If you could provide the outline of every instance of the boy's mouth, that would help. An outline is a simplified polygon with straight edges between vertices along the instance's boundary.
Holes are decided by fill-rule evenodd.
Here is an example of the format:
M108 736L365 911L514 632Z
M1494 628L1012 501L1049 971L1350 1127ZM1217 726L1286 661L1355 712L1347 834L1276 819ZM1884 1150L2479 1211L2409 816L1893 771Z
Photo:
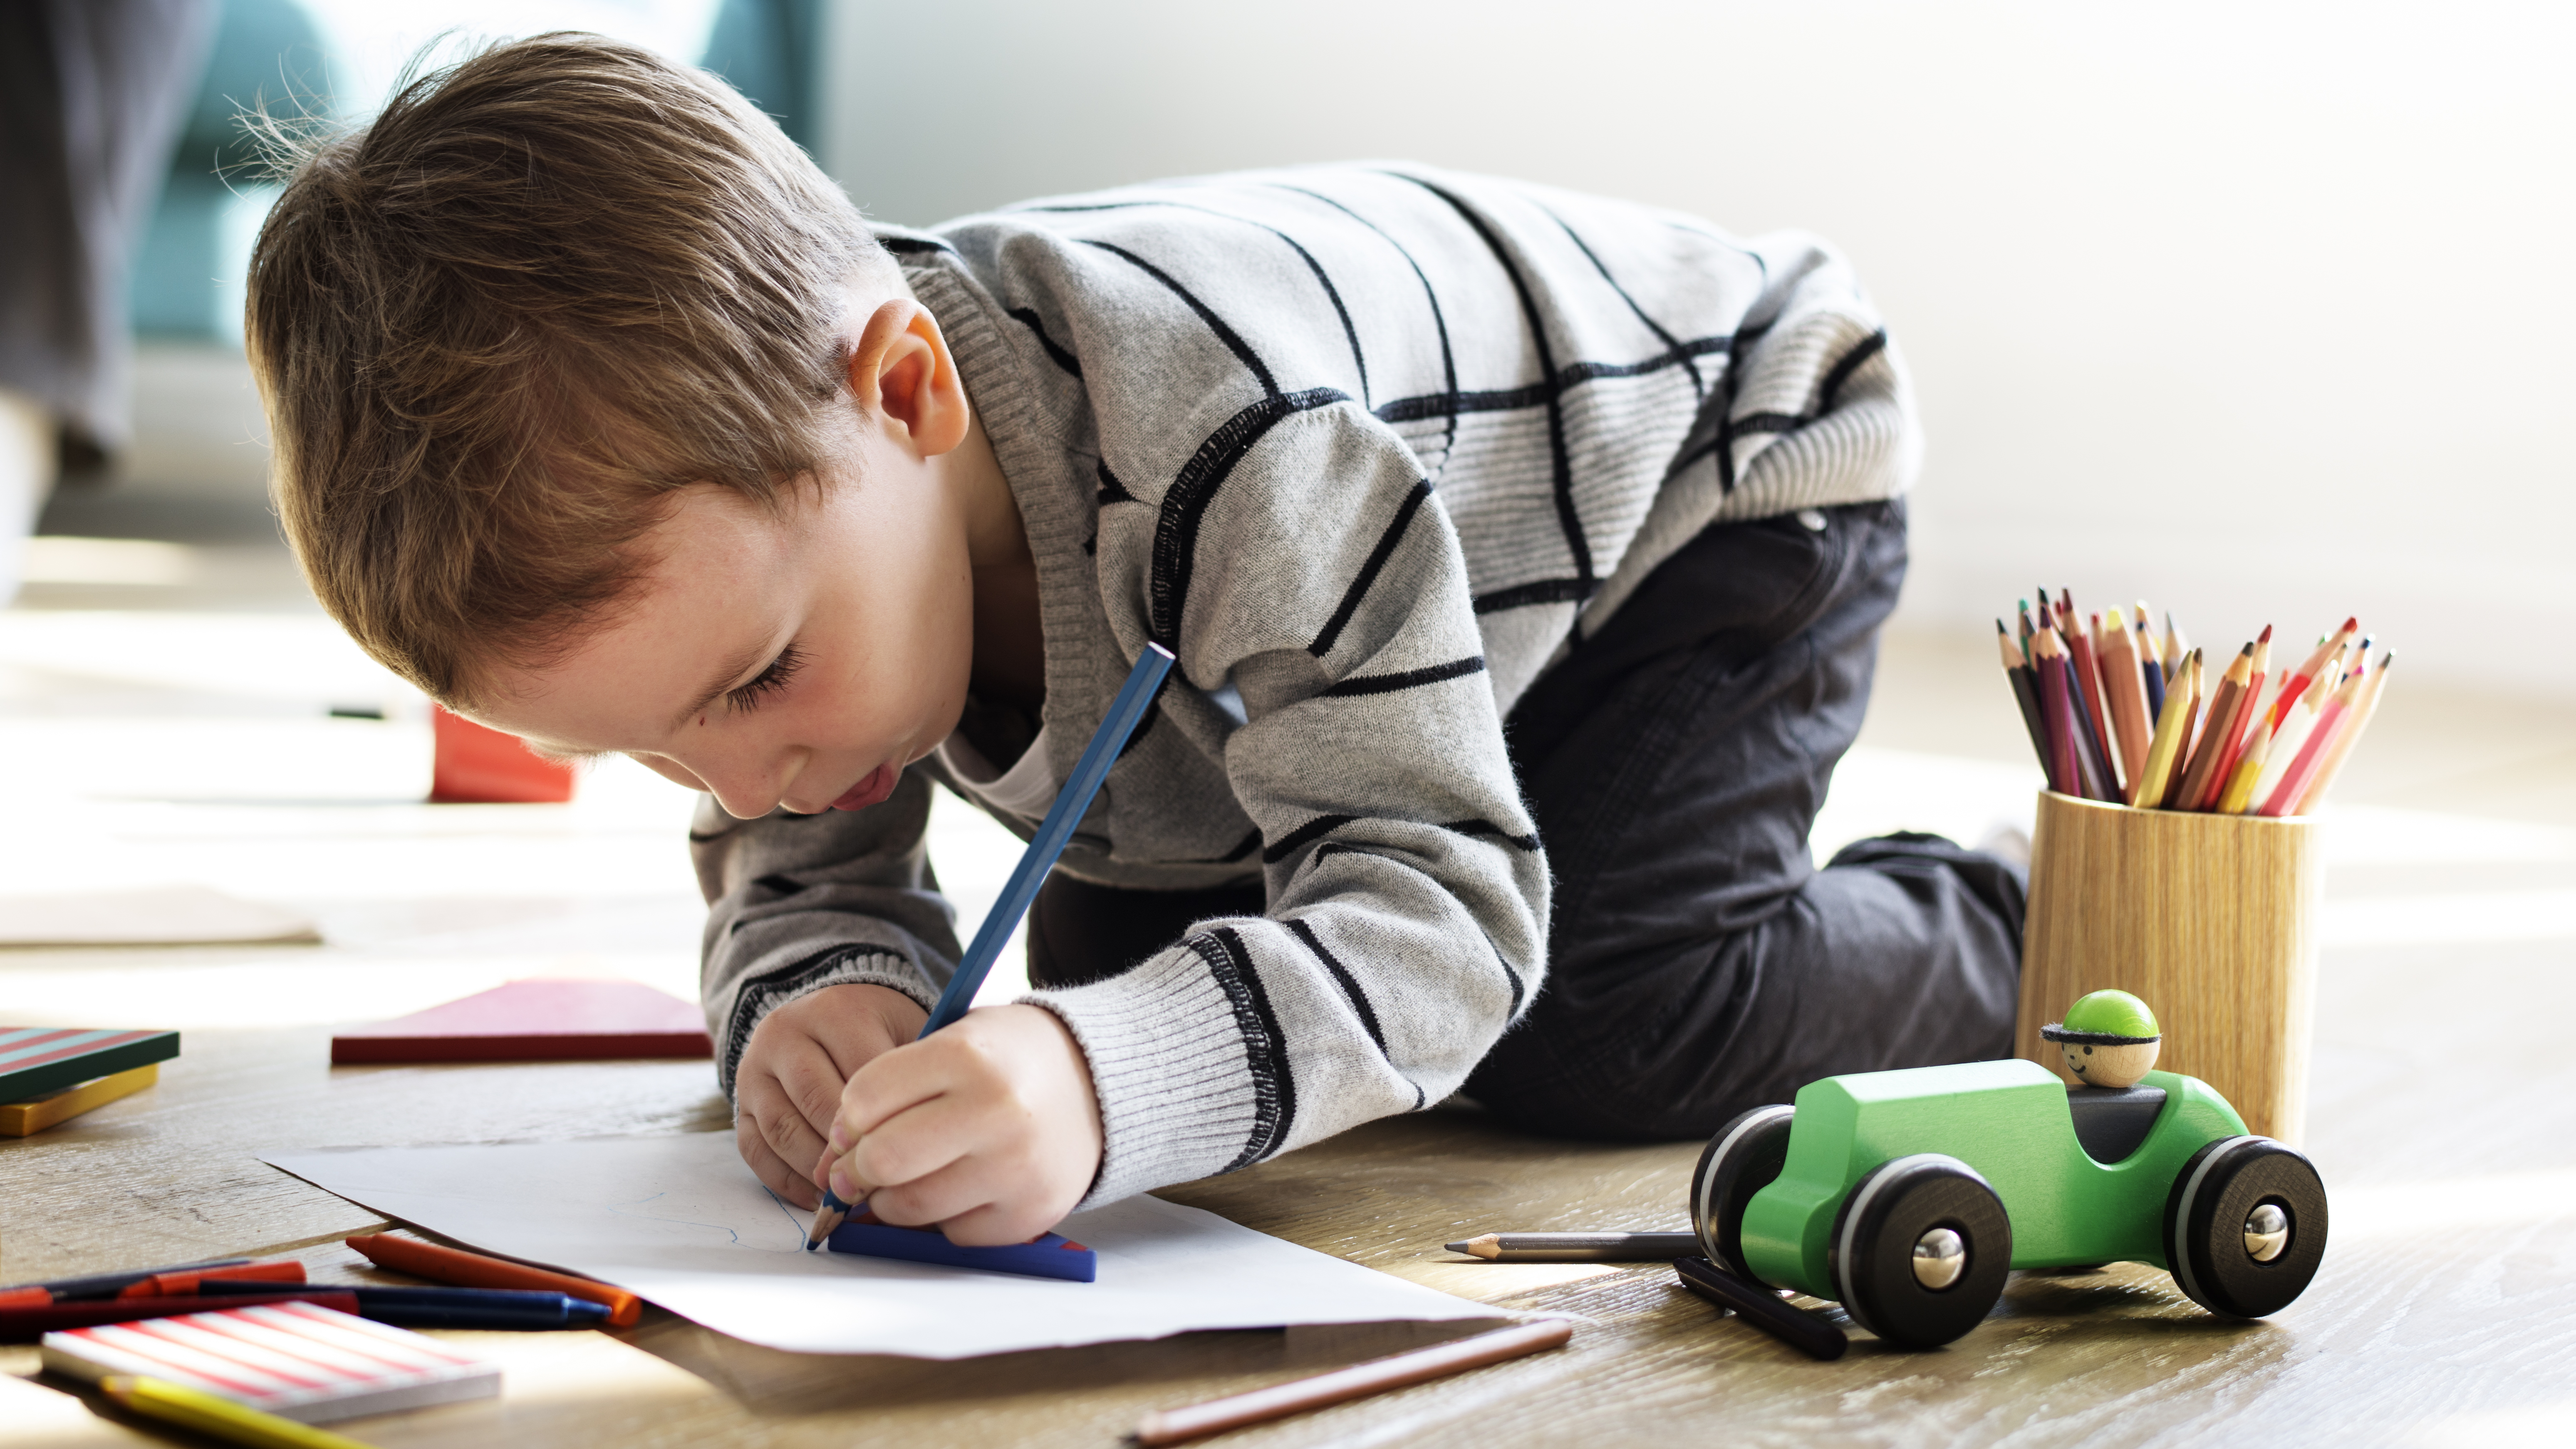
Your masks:
M829 808L845 811L856 811L879 804L893 792L899 773L889 764L882 764L832 802Z

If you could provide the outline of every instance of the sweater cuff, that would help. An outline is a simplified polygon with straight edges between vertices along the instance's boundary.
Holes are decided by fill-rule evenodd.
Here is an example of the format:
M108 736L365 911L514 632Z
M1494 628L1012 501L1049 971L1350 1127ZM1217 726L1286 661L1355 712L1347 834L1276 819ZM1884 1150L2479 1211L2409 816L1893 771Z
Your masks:
M1100 1169L1078 1212L1155 1188L1200 1178L1240 1166L1257 1124L1256 1094L1237 1006L1200 954L1185 947L1170 950L1119 976L1084 986L1034 993L1021 1000L1048 1009L1064 1022L1087 1057L1102 1116L1104 1148Z
M801 959L747 979L736 994L719 1057L719 1083L729 1101L733 1099L740 1060L753 1033L767 1015L794 1000L832 986L863 984L886 986L914 1000L926 1011L934 1009L938 995L909 960L898 954L874 946L844 946Z

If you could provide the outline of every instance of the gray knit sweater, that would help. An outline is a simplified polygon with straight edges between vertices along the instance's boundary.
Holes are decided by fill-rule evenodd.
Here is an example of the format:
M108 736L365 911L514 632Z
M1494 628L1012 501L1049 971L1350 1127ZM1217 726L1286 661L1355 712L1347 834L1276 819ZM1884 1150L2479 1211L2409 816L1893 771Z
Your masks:
M1089 1055L1107 1136L1091 1203L1231 1169L1448 1095L1543 986L1550 873L1504 752L1503 719L1535 676L1609 617L1655 565L1709 523L1896 496L1911 483L1919 447L1903 372L1847 264L1801 234L1738 241L1692 218L1528 185L1392 165L1233 175L1045 202L882 237L944 329L1022 513L1036 564L1045 648L1043 763L1061 781L1147 640L1173 649L1178 669L1057 867L1091 883L1162 890L1262 879L1266 916L1206 922L1123 976L1028 997L1060 1016ZM750 1032L770 1009L828 984L881 983L929 1004L960 954L922 842L933 780L977 800L1025 838L1036 826L934 756L873 810L734 822L707 802L691 838L707 899L703 993L727 1091Z

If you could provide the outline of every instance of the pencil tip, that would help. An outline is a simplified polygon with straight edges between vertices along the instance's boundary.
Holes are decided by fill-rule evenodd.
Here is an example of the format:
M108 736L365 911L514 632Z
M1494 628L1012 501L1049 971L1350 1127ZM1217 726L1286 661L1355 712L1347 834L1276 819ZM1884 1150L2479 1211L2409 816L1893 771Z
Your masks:
M2258 638L2258 643L2269 643L2273 633L2273 626L2267 622Z

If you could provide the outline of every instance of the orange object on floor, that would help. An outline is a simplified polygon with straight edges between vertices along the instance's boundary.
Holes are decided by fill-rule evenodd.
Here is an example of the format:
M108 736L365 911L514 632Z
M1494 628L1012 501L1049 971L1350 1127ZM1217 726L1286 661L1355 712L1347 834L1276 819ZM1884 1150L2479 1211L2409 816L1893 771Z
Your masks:
M564 803L574 798L576 767L537 756L517 737L487 727L433 705L434 762L431 803Z

